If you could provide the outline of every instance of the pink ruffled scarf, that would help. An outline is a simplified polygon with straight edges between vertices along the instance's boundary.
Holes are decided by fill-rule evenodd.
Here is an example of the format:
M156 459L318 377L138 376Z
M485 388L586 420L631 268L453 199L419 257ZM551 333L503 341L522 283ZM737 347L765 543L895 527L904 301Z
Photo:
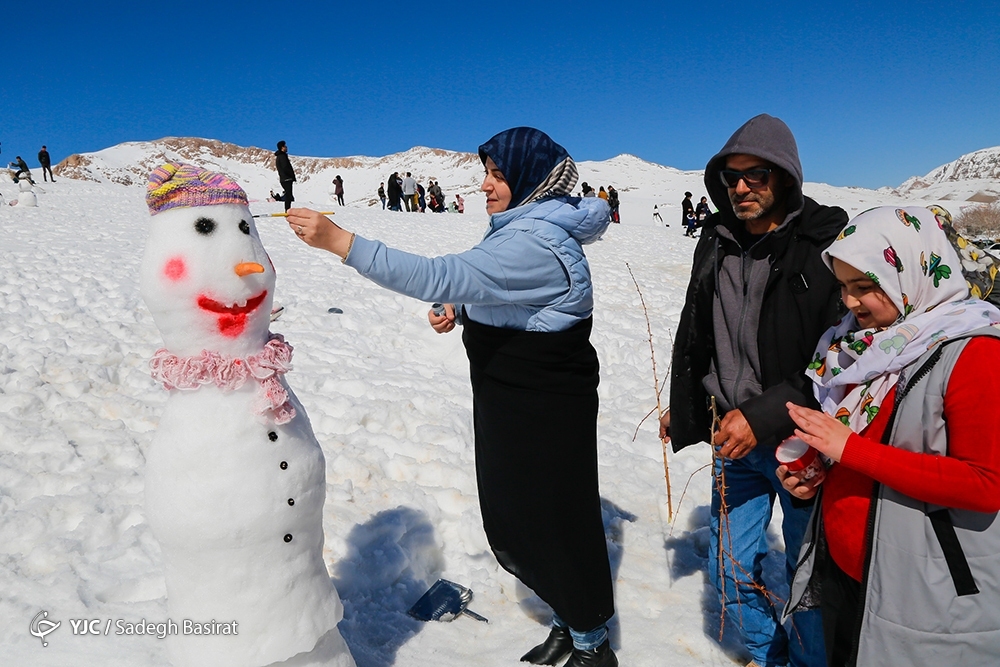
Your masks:
M204 350L198 356L180 357L164 349L157 350L149 364L152 377L163 384L166 389L194 390L203 385L214 384L220 389L228 391L240 389L250 378L258 382L257 396L252 407L255 414L270 418L277 424L285 424L295 417L296 412L289 400L288 394L278 378L292 368L290 364L293 349L280 334L270 333L268 341L261 352L244 358L227 356L213 351Z

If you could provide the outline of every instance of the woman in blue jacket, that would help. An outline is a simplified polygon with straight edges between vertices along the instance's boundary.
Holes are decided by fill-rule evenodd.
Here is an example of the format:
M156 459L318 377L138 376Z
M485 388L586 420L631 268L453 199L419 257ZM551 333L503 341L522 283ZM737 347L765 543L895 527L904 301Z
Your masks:
M601 515L597 463L598 359L589 339L592 324L593 292L589 266L582 246L599 238L609 223L608 203L599 198L580 199L569 196L578 178L576 166L566 150L537 129L522 127L499 133L478 149L486 172L482 187L491 221L482 242L466 252L433 258L409 254L345 231L314 210L289 210L288 224L305 243L337 255L363 275L388 289L428 302L447 303L445 315L427 314L432 327L441 334L462 323L472 382L477 476L484 527L499 563L537 593L555 612L549 637L522 657L522 661L554 665L570 653L568 667L611 667L619 664L609 645L606 623L614 613L611 575Z

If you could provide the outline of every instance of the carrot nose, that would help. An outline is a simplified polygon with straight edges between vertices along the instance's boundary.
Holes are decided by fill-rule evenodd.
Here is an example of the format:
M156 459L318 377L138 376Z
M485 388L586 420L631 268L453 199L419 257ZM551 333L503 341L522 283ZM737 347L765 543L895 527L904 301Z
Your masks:
M234 269L237 275L244 277L251 274L264 272L264 268L261 264L253 262L243 262L236 265Z

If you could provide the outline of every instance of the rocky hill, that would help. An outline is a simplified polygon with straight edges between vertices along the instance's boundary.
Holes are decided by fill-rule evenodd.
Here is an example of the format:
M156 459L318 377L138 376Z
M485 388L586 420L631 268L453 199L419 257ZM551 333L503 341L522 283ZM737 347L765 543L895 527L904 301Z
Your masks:
M1000 200L1000 146L977 151L962 156L956 160L940 166L921 177L913 176L892 191L901 196L982 203L990 203Z

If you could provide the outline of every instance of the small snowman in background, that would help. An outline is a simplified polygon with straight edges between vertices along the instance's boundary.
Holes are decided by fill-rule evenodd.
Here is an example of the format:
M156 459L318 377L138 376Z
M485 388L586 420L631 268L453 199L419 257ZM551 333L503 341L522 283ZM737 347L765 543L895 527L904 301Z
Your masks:
M37 197L33 190L30 182L26 178L18 180L18 185L20 193L17 199L10 202L10 206L23 207L37 207Z
M142 265L140 291L166 344L149 363L153 375L170 393L145 465L145 509L152 532L160 544L164 564L169 618L179 625L179 634L166 638L174 667L250 667L276 664L354 667L355 663L337 628L343 608L323 560L322 512L325 499L325 459L304 410L284 380L293 351L281 336L268 331L276 274L256 230L245 192L230 178L189 165L169 163L151 173L146 198L152 218ZM192 634L184 634L183 621L191 622Z

